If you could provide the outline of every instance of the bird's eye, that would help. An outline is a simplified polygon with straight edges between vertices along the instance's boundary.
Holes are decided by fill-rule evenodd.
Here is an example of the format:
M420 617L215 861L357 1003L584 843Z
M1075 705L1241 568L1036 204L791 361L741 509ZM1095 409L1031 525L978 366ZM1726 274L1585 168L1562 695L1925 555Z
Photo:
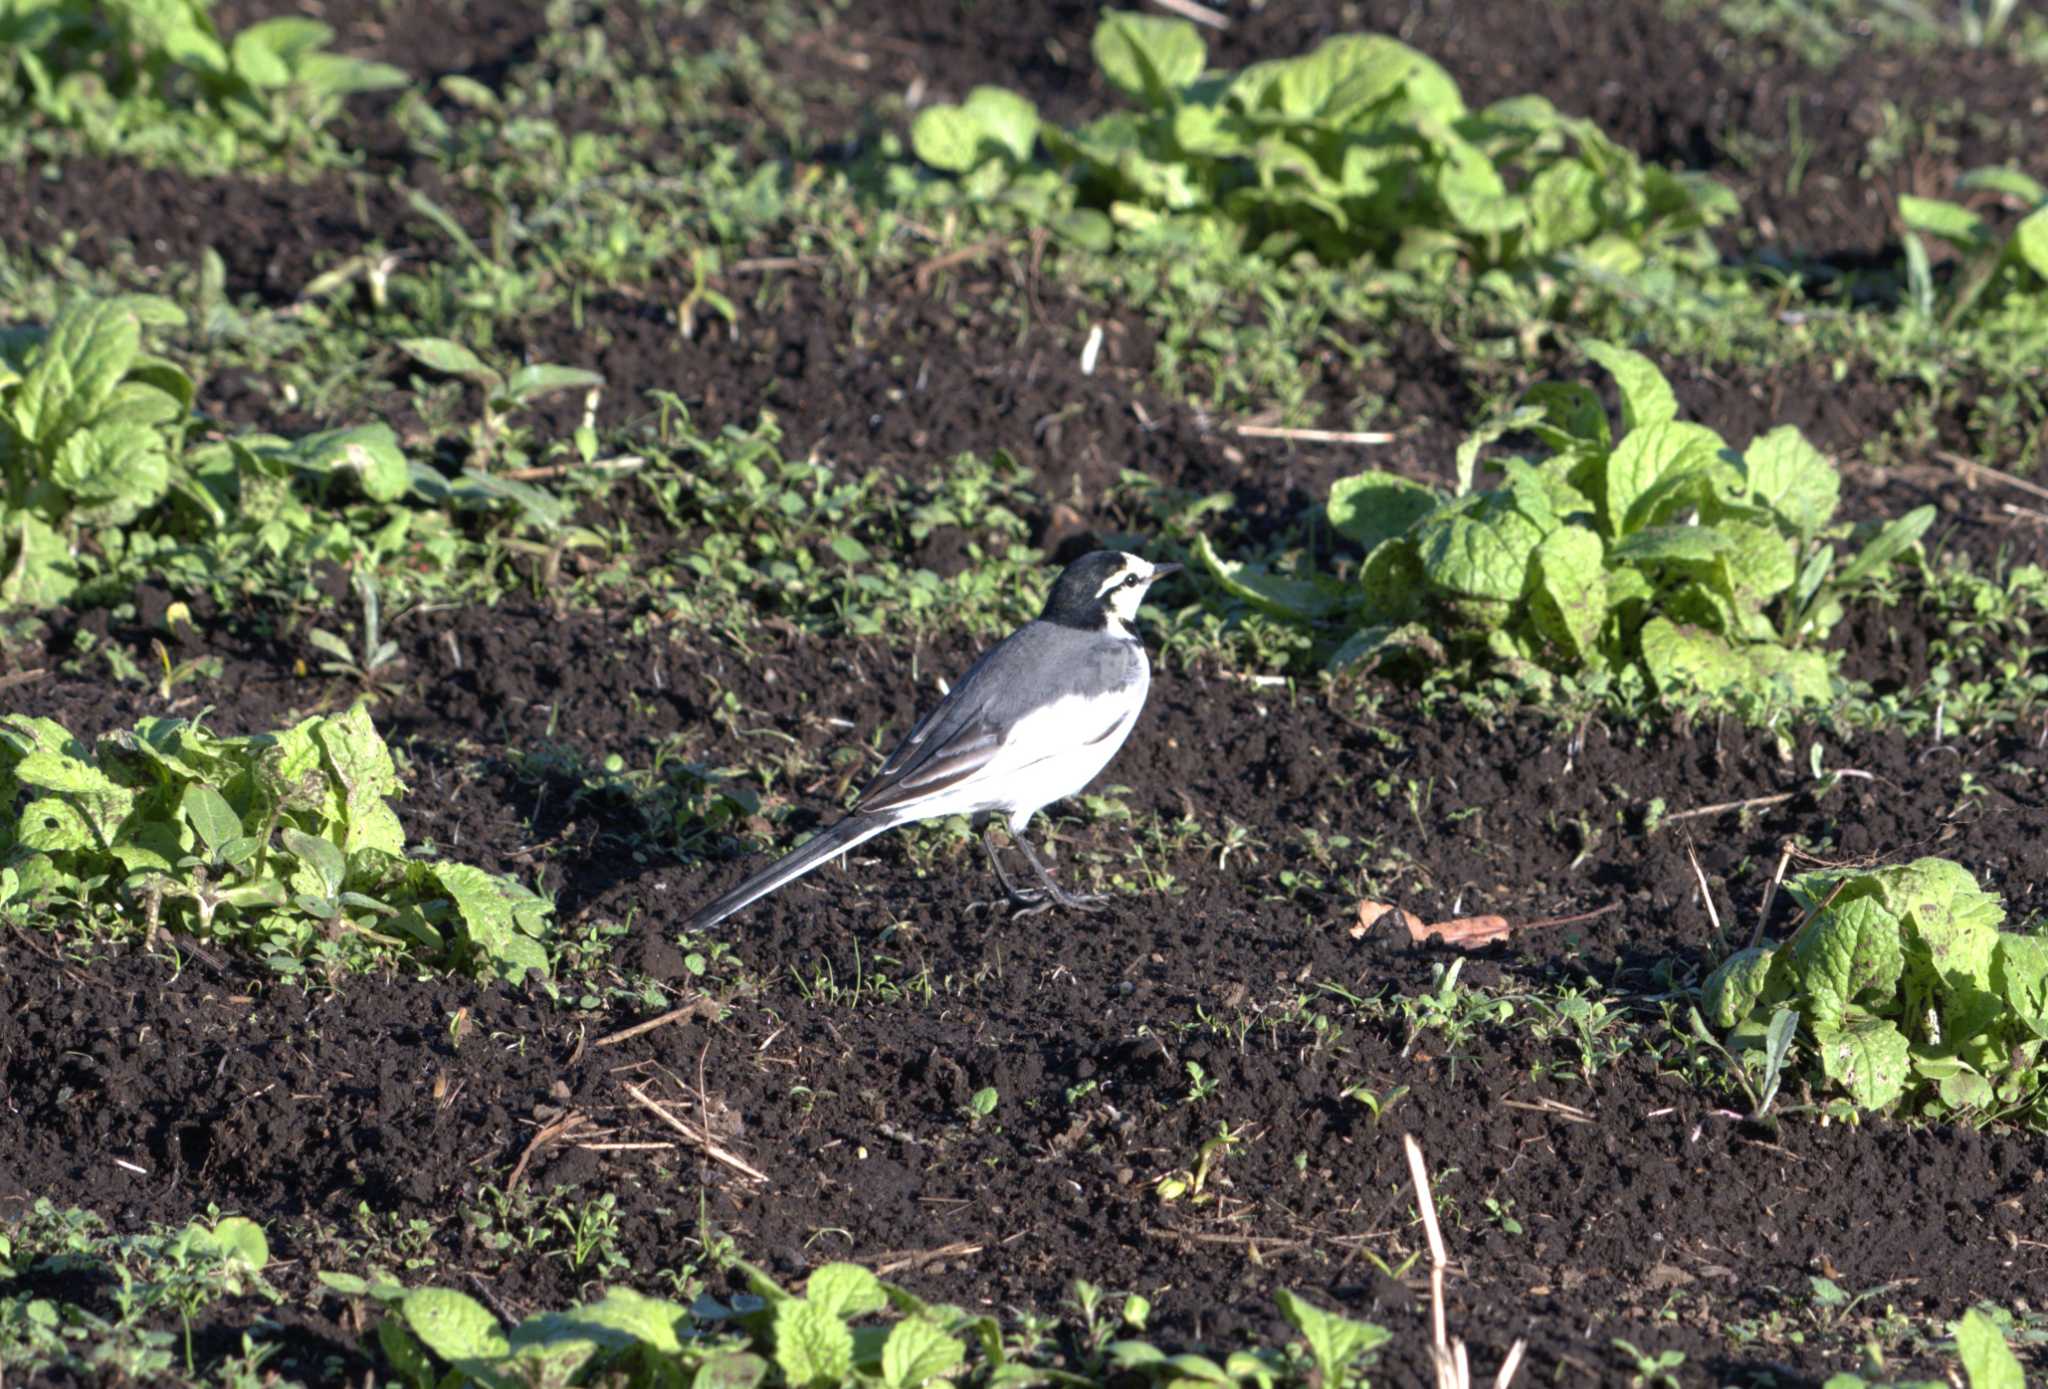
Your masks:
M1126 588L1135 587L1139 582L1139 576L1133 574L1126 577L1123 582L1122 586Z

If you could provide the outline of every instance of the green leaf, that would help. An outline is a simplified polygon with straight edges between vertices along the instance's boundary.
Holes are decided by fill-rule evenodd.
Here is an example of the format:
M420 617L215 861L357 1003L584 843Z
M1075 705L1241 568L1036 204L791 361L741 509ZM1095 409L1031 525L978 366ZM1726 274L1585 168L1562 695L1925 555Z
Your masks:
M1783 425L1754 440L1744 455L1747 482L1753 496L1770 507L1801 537L1811 539L1832 519L1840 498L1840 475L1832 463L1805 439L1795 426Z
M1743 684L1748 674L1747 664L1723 638L1709 630L1690 625L1679 625L1659 616L1645 623L1638 636L1644 665L1659 694L1667 697L1687 693L1716 694Z
M1721 557L1723 593L1738 603L1754 610L1794 585L1797 562L1790 542L1773 528L1733 520L1722 522L1717 529L1731 543Z
M1707 1021L1719 1031L1730 1031L1748 1018L1762 997L1777 953L1772 948L1750 947L1734 953L1710 975L1702 990L1702 1008Z
M458 1291L429 1287L407 1292L399 1310L406 1325L430 1351L450 1362L498 1359L510 1354L510 1345L494 1315L477 1301Z
M1613 547L1612 556L1615 561L1638 565L1671 565L1688 572L1703 570L1734 550L1734 541L1720 530L1701 526L1674 525L1655 527L1638 531Z
M195 782L187 785L180 802L183 813L210 851L217 853L226 845L242 837L242 822L219 792L203 783Z
M123 524L163 497L171 485L171 468L164 437L151 427L131 424L99 424L71 432L57 448L50 471L49 479L83 505L93 508L103 523Z
M1658 495L1656 485L1668 478L1686 477L1712 469L1725 446L1718 434L1706 427L1692 422L1665 420L1630 429L1609 455L1602 473L1603 495L1600 499L1609 538L1619 538L1650 523L1654 518L1644 499Z
M1875 897L1865 896L1849 900L1839 899L1802 933L1792 948L1801 988L1808 1007L1808 1021L1816 1028L1841 1024L1858 998L1866 993L1881 999L1893 996L1904 970L1905 950L1898 916Z
M852 1263L836 1262L821 1266L810 1275L803 1296L843 1320L882 1311L888 1304L879 1279L866 1268Z
M1543 411L1543 420L1531 427L1553 449L1561 453L1586 444L1604 452L1610 445L1610 423L1597 393L1583 382L1539 382L1524 393L1523 402Z
M1475 493L1436 512L1418 528L1414 543L1424 573L1433 585L1455 596L1508 603L1520 597L1525 588L1530 558L1545 532L1519 508L1513 492Z
M1906 194L1899 197L1900 218L1909 230L1934 235L1968 250L1979 250L1985 245L1987 229L1982 219L1965 207L1952 202Z
M1476 146L1452 136L1439 143L1442 162L1437 166L1436 189L1455 225L1467 232L1482 235L1505 233L1523 225L1527 218L1527 208L1523 200L1510 194L1506 184L1490 158Z
M824 1306L799 1297L775 1305L772 1321L775 1363L782 1369L789 1386L835 1385L847 1378L853 1367L853 1339L845 1323Z
M1993 987L2018 1014L2048 1019L2048 937L2001 931L1994 950L1992 973Z
M435 371L471 380L490 389L498 388L504 378L467 347L447 339L434 337L417 337L398 340L398 347L414 360Z
M64 536L40 518L27 510L10 513L0 507L0 607L45 607L66 601L77 589L79 580L71 546Z
M346 859L341 849L323 837L303 832L289 825L280 830L282 846L318 877L323 895L332 897L341 891L347 872Z
M722 1352L709 1355L700 1366L692 1382L692 1389L757 1389L766 1379L771 1367L765 1359L747 1352Z
M403 792L388 746L375 730L366 708L359 703L340 716L311 721L311 735L325 756L329 773L342 793L329 810L346 826L339 847L350 856L369 848L400 858L404 852L404 830L387 798Z
M1396 474L1374 471L1343 477L1332 483L1326 506L1328 522L1339 534L1368 551L1383 541L1406 533L1414 524L1431 513L1441 502L1434 488Z
M1294 580L1271 575L1246 564L1220 559L1206 535L1196 534L1194 549L1198 561L1228 594L1264 609L1297 621L1317 621L1340 610L1345 596L1340 587L1326 580Z
M1855 1104L1864 1109L1880 1109L1902 1096L1910 1071L1910 1043L1892 1022L1878 1018L1865 1018L1844 1027L1816 1021L1813 1026L1824 1075L1844 1089Z
M1323 1311L1288 1290L1282 1289L1275 1295L1282 1315L1306 1339L1322 1385L1335 1386L1345 1383L1348 1370L1359 1357L1370 1353L1391 1340L1391 1333L1379 1326Z
M891 1389L916 1389L927 1381L947 1375L966 1361L966 1349L963 1343L924 1318L912 1316L900 1321L890 1329L882 1350L881 1371L883 1382Z
M1545 537L1536 548L1530 569L1531 585L1528 597L1532 619L1543 637L1580 661L1589 658L1605 625L1609 604L1605 568L1605 550L1598 536L1582 526L1565 525Z
M353 474L364 495L374 501L387 502L401 498L410 487L410 469L395 432L382 422L308 435L294 442L287 452L291 463L319 472Z
M1955 1333L1957 1350L1971 1389L2025 1389L2025 1376L2022 1367L1994 1322L1979 1309L1972 1308L1957 1323Z
M140 296L75 300L60 311L44 339L33 352L11 406L15 426L32 445L48 446L93 419L112 397L118 385L140 358L144 316L162 321L151 305L169 305Z
M1835 580L1838 589L1848 590L1881 571L1918 541L1935 519L1937 509L1930 504L1915 509L1891 522L1849 562Z
M2014 230L2010 243L2013 253L2041 279L2048 280L2048 206L2043 206L2025 217Z
M543 944L520 930L502 881L474 866L442 861L431 866L434 877L452 899L470 949L480 962L488 962L497 974L517 984L532 970L545 974L549 963Z
M217 1247L241 1263L249 1272L259 1273L268 1265L270 1256L266 1235L259 1224L244 1217L230 1216L221 1219L207 1234L208 1239Z
M1108 11L1100 18L1091 42L1091 52L1105 79L1124 93L1156 109L1170 105L1173 95L1199 77L1206 63L1206 47L1198 29L1188 20L1148 15L1130 11Z
M1648 425L1674 420L1678 411L1676 398L1662 373L1650 359L1634 351L1598 339L1581 343L1582 350L1614 377L1621 393L1623 432L1627 434Z
M597 371L554 364L533 364L520 367L505 381L500 393L514 402L524 404L566 390L587 390L605 385L605 376Z
M2031 207L2035 207L2048 202L2048 186L2017 168L2007 167L1987 167L1970 171L1958 179L1957 187L1964 191L1993 191Z
M911 128L913 151L926 163L949 173L966 174L995 156L1006 159L1013 168L1030 162L1040 126L1036 108L1028 99L1000 87L979 86L959 105L934 105L919 113Z

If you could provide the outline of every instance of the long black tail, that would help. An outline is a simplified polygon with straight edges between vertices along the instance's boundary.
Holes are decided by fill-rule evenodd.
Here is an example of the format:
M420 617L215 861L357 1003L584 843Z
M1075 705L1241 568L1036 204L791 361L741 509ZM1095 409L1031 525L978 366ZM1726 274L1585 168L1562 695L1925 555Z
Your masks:
M700 909L688 921L687 930L708 929L760 899L867 840L893 827L899 822L882 816L847 816L777 862Z

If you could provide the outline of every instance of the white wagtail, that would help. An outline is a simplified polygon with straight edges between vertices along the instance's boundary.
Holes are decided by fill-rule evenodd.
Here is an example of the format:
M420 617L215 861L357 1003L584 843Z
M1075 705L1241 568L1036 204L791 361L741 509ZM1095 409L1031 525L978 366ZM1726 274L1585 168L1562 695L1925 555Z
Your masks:
M1128 737L1148 696L1150 673L1146 652L1130 625L1151 583L1182 568L1117 551L1099 551L1076 560L1057 577L1041 615L983 654L890 755L846 816L770 867L700 909L687 923L690 930L704 930L874 836L907 823L960 814L971 816L1004 894L1018 913L1097 907L1102 897L1063 891L1023 836L1029 821L1044 806L1079 792L1110 762ZM1020 886L1005 872L991 837L996 816L1004 819L1038 886Z

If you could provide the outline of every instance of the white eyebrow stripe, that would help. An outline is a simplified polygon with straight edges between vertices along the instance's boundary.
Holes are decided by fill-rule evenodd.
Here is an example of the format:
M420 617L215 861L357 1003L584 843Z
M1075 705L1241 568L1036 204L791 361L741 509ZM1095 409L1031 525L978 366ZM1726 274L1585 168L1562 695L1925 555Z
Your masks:
M1124 581L1132 572L1129 565L1127 563L1100 585L1097 592L1097 597L1101 598Z

